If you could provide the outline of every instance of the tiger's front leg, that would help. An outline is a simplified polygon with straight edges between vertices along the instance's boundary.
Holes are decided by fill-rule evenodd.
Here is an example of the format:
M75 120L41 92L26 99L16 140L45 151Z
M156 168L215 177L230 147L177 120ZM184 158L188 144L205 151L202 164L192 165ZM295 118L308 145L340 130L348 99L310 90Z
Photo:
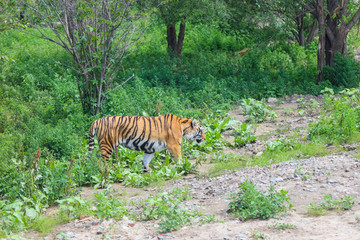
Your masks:
M170 151L172 155L175 159L177 161L178 159L182 159L181 148L181 146L176 144L175 144L171 146L168 146L168 150Z
M149 165L153 157L154 157L155 153L144 153L143 160L143 167L145 172L147 172L151 170L149 167Z

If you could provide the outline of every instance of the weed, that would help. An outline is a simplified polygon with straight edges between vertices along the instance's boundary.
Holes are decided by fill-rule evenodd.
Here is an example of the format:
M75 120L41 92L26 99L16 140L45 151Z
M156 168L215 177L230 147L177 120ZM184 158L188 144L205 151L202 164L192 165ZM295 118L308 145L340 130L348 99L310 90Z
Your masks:
M225 155L224 153L222 156L218 156L217 158L218 160L215 164L215 165L211 167L206 175L206 176L211 177L215 177L220 175L224 173L225 169L227 171L233 172L236 171L241 167L247 166L246 165L247 160L243 158L245 158L245 157L233 154Z
M338 143L342 143L350 141L353 137L359 133L360 117L360 94L359 89L351 89L342 91L340 96L335 96L333 90L328 88L324 90L325 95L324 110L321 116L317 123L310 125L309 138L313 140L318 138L324 142L334 144Z
M350 210L353 206L355 204L353 196L346 196L342 197L339 199L337 199L330 195L324 195L324 201L319 203L311 203L307 208L307 214L309 215L318 216L326 214L329 211L334 210L341 211Z
M278 223L278 222L270 226L267 227L270 229L275 229L279 231L289 229L296 229L297 227L295 225L287 223Z
M116 220L121 220L123 217L127 212L127 210L119 200L119 199L107 193L109 192L110 186L103 192L98 192L94 194L95 198L93 202L95 209L94 207L92 215L93 214L98 218L103 219L108 218L112 218Z
M290 203L290 199L287 195L288 191L281 190L278 192L273 188L275 187L271 185L267 193L261 192L256 188L255 184L247 180L248 181L243 182L239 187L240 192L234 195L231 202L229 204L229 212L243 221L254 218L267 219L273 217L279 213L285 213L293 208ZM288 203L287 207L284 202Z
M41 216L40 218L30 224L30 228L45 235L47 234L57 225L68 222L69 220L68 218L61 216L63 217L55 216Z
M266 240L267 239L266 235L262 232L253 232L251 235L252 238L257 240L258 239L262 239Z
M183 207L181 203L186 200L190 199L190 192L186 187L183 191L177 188L170 193L165 193L158 195L151 195L147 198L136 205L141 210L132 217L139 220L161 219L159 227L161 232L167 232L179 229L182 226L190 223L192 218L200 216L199 212L195 210L188 210Z
M314 203L310 203L308 207L307 205L307 211L306 213L311 216L318 216L325 215L327 212L325 208L319 204Z
M304 171L300 163L297 163L297 166L295 170L294 171L294 177L299 177L299 175L302 181L306 181L311 179L311 177L309 173L305 172Z
M273 151L266 151L260 156L253 156L252 158L251 165L266 165L270 164L270 159L275 160L271 163L276 163L286 161L306 158L312 156L323 156L328 154L327 146L324 144L316 142L310 142L307 144L295 144L291 150L283 151L276 149Z
M320 104L314 99L307 100L302 97L297 99L298 105L298 115L310 114L311 115L315 113L319 108Z
M247 98L249 99L243 99L241 103L242 105L242 109L245 115L249 115L249 120L252 121L257 122L259 123L264 121L268 116L274 122L277 116L270 106L266 105L264 102L253 99L251 98Z
M73 196L65 199L59 200L56 202L60 204L60 213L64 215L62 216L67 216L70 220L79 218L82 216L90 216L92 215L91 204L89 201L77 196Z
M266 141L266 147L267 151L276 151L274 150L282 151L286 151L293 150L296 143L293 141L289 140L284 137L281 137L277 139L273 142L270 142Z
M235 136L234 140L235 146L241 147L244 146L249 143L254 143L256 140L256 136L254 136L254 132L250 131L251 127L245 123L240 123L237 129L232 129L234 130Z

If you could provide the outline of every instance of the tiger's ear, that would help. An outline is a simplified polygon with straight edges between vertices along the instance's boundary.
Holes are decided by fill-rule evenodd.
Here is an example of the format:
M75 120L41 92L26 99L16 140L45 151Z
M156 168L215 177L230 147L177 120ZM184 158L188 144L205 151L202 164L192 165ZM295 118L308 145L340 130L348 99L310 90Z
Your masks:
M192 128L196 128L198 125L197 121L196 120L195 118L194 120L192 120L191 124Z

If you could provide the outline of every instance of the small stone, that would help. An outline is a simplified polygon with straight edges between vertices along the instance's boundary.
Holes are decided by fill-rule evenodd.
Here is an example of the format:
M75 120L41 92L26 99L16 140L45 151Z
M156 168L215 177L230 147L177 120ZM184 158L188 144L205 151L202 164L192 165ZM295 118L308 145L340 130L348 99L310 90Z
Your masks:
M350 170L351 169L347 168L346 167L345 172L350 172Z
M72 232L66 232L65 235L69 238L76 238L76 234Z
M237 239L241 240L245 238L246 237L242 234L239 234L235 236L235 239Z
M261 151L259 152L258 153L257 151L256 156L260 156L264 153Z
M328 188L328 185L327 184L323 184L319 187L322 188Z
M326 183L337 183L337 180L330 179L326 181L328 182Z

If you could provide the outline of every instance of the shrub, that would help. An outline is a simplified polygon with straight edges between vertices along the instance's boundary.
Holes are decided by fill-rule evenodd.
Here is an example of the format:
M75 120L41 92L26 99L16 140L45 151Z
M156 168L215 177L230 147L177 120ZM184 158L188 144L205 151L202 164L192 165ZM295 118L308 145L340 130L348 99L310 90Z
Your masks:
M249 143L254 143L258 137L254 136L254 132L250 130L251 128L250 126L245 123L239 123L239 125L237 129L235 128L233 129L235 134L235 136L234 140L235 146L239 146L240 147L244 146Z
M328 142L333 143L337 142L342 143L351 140L351 138L354 134L359 132L360 120L360 109L359 105L360 101L360 94L359 89L351 89L342 91L340 96L335 96L333 90L328 88L323 91L326 93L324 106L325 110L322 114L321 117L317 123L312 124L309 133L309 138L321 138Z
M334 59L334 63L333 67L325 66L323 71L324 73L324 80L330 81L334 86L344 88L354 88L359 86L360 74L360 66L359 62L352 58L344 56L337 52Z
M243 99L241 103L242 103L242 108L244 115L249 115L249 117L250 121L254 121L259 123L265 121L266 118L270 116L271 120L275 120L276 116L276 114L272 109L272 108L264 103L265 102L260 101L250 98L247 99Z
M273 217L278 213L282 213L292 209L292 205L289 203L290 199L287 195L288 191L281 190L278 192L273 188L275 187L271 185L267 193L261 192L256 188L255 184L247 180L239 185L239 193L235 194L228 206L229 208L229 212L233 215L240 218L243 221L254 218L267 219ZM290 205L286 206L283 202L286 202Z

